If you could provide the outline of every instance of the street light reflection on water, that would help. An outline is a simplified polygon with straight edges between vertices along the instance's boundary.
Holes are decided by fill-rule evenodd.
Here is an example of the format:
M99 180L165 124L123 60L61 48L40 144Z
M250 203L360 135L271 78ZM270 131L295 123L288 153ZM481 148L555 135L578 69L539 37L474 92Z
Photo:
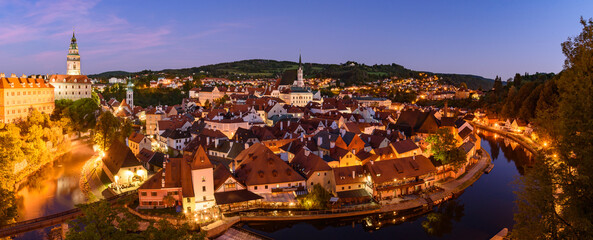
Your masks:
M45 166L39 171L31 176L22 184L17 192L19 217L18 221L26 220L40 217L65 211L74 208L76 204L84 203L86 199L79 186L79 180L82 167L85 163L94 153L91 147L83 144L73 144L72 151L66 154L56 161Z

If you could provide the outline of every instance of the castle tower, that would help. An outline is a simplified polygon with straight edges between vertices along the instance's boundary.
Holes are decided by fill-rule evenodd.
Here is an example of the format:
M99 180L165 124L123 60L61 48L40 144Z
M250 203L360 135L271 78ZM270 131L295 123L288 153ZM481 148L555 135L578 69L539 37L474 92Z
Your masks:
M296 85L298 87L305 87L303 79L303 70L302 65L301 56L299 53L299 66L297 72L297 81L293 84Z
M77 43L74 32L73 30L73 35L71 41L68 54L67 57L67 75L81 75L80 64L80 57L78 49Z
M133 88L134 86L130 78L128 81L126 93L126 102L130 107L133 112L134 107L133 102Z

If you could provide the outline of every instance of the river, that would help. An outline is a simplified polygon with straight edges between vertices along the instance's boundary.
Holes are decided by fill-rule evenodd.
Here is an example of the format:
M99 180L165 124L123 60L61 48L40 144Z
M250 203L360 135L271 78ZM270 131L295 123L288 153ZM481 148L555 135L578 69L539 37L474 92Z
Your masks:
M79 182L82 167L87 160L94 154L92 147L87 144L76 141L72 143L72 150L57 160L45 166L36 173L30 176L21 186L17 193L19 217L17 221L21 221L40 217L61 212L75 208L75 205L86 201L84 194L80 191ZM50 229L44 229L26 233L15 239L43 239L46 233Z
M440 220L432 222L430 235L421 224L427 220L428 213L402 221L400 216L385 216L385 214L359 218L337 220L288 223L271 222L267 223L250 223L242 227L246 229L276 239L378 239L489 239L505 227L510 229L514 225L513 217L516 207L514 201L517 196L513 193L517 188L518 180L532 162L530 154L519 145L511 141L489 133L481 133L483 149L491 155L495 167L489 174L485 174L455 199L444 203L440 211Z
M292 223L272 223L243 225L247 229L277 239L391 239L395 238L404 239L488 239L505 227L509 228L513 225L515 179L524 173L526 168L531 162L529 155L520 145L500 137L495 138L493 134L482 133L482 146L491 156L495 166L490 174L485 174L457 198L445 204L453 211L443 210L443 220L434 225L435 230L429 235L422 226L422 222L427 220L427 214L401 221L401 216L397 216L397 224L390 224L396 217L384 216L373 216L369 218L359 218L328 221L319 221ZM35 218L72 209L77 204L85 202L85 198L79 187L80 172L83 165L93 154L92 148L85 144L73 144L72 150L54 163L47 166L40 172L30 177L28 182L18 191L19 203L19 221ZM50 229L31 231L16 239L42 239ZM379 221L382 225L376 228Z

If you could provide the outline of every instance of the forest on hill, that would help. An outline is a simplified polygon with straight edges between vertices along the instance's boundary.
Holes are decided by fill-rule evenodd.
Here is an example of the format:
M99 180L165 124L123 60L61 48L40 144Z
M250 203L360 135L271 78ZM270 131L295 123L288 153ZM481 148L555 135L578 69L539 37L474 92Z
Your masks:
M401 78L420 77L421 72L429 76L436 75L446 83L452 84L458 86L464 82L470 89L481 89L486 90L492 88L494 80L474 75L465 74L435 73L424 71L417 71L408 69L400 65L394 63L390 64L382 64L368 65L350 61L340 64L330 64L308 63L303 63L305 78L332 78L336 79L345 86L356 85L392 77ZM262 78L279 78L284 71L298 68L298 62L256 59L214 64L197 67L177 69L165 69L160 71L144 70L139 72L133 73L121 71L112 71L88 76L92 78L107 79L113 77L120 77L147 75L152 76L156 79L158 76L171 77L182 77L192 75L203 75L209 77L218 77L227 78L233 80L240 80Z

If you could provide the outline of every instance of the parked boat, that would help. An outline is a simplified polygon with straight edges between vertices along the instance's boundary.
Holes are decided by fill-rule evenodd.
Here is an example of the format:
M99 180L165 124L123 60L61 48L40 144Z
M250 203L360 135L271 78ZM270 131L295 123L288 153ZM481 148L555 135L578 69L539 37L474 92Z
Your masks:
M490 163L487 168L484 169L484 172L487 174L491 172L494 166L494 164L492 163Z

